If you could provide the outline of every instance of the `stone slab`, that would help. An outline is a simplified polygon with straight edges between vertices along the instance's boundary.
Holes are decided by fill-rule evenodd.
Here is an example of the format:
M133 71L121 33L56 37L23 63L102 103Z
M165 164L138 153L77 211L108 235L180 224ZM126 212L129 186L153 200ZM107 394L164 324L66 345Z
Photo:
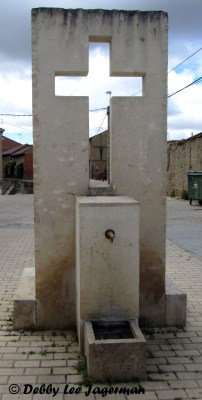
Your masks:
M67 10L55 8L39 8L32 11L33 108L34 144L35 240L37 314L42 326L52 328L74 327L76 322L75 266L75 196L88 194L89 180L88 133L89 129L88 122L89 108L88 97L76 97L55 96L54 85L56 76L86 76L88 72L88 55L89 41L110 43L110 76L135 76L142 77L143 85L143 97L113 97L110 106L110 167L110 183L113 187L113 195L127 195L141 202L140 267L140 317L146 326L163 326L165 322L165 205L166 183L166 133L167 59L167 14L163 12L148 12L119 10Z
M166 277L166 326L170 326L183 327L186 325L186 315L187 299L187 295L180 289L178 287L169 277Z
M36 312L35 289L35 268L25 268L23 271L18 287L15 294L14 305L14 328L16 329L29 328L33 327L36 323Z

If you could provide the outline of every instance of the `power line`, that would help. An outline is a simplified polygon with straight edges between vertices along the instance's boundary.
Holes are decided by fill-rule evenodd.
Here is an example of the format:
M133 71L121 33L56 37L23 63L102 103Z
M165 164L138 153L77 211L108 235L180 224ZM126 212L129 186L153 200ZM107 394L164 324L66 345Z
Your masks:
M182 91L189 87L198 82L202 79L202 76L201 76L189 84L173 93L167 96L167 98L169 98ZM8 114L0 114L0 116L27 116L31 117L33 115L26 115ZM104 107L104 108L89 110L89 112L98 111L102 111L107 109L107 107ZM28 132L32 132L28 130L8 123L4 122L5 123L12 126L16 127L20 129L22 129ZM101 128L107 114L108 113L106 113L100 127L99 126L97 133L96 131L96 135ZM141 90L132 95L131 97L137 94L143 90ZM199 48L198 52L200 50Z
M89 110L89 112L99 111L103 110L107 110L107 107L103 107L105 108L101 108Z
M200 51L202 50L202 47L193 53L188 57L181 62L170 70L169 69L168 74L177 68L185 62L196 54ZM34 115L30 114L13 114L5 113L7 114L1 113L0 112L0 116L5 116L22 117L31 117ZM176 92L172 94L167 96L168 98L174 95L190 86L195 83L202 78L198 78L198 79L185 87ZM89 110L89 112L94 112L98 111L105 110L108 108L106 107L102 107L104 108L100 108ZM132 97L141 92L142 92L142 89L132 95L130 96Z
M2 122L5 124L10 125L14 127L16 127L30 133L31 133L33 132L29 130L15 125L8 123L4 121Z
M142 92L142 89L132 95L130 96L132 97L141 92Z
M170 70L169 69L168 74L172 71L174 70L185 62L196 54L200 51L202 50L202 47L200 48L196 51L193 53L188 57L181 62ZM134 96L143 91L141 90L139 90L139 91L133 94L132 96Z
M13 116L17 117L15 116L20 117L32 117L31 113L30 115L24 114L10 114L6 113L8 114L1 113L0 116Z
M97 130L95 134L96 136L97 134L101 128L107 115L107 113L106 113L99 128Z
M30 114L14 114L10 113L12 114L6 113L0 113L0 116L9 116L13 117L11 116L16 117L31 117L34 115ZM102 107L104 108L100 108L89 110L89 112L94 112L98 111L105 110L108 108L106 107Z
M191 55L181 62L176 66L174 67L170 70L167 72L169 73L174 70L181 65L186 61L191 58L191 57L197 53L202 50L202 47L198 49L198 50L191 54Z
M201 77L192 82L184 87L173 93L167 96L167 98L169 98L185 89L198 82L202 79L202 75Z

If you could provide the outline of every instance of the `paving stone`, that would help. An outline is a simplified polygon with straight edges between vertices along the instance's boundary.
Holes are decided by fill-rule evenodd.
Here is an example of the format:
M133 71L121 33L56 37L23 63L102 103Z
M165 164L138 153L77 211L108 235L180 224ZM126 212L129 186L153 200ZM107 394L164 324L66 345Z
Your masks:
M68 375L67 378L67 382L70 384L77 384L79 385L83 380L83 376L81 375L76 374L74 375Z
M64 400L69 400L71 397L71 400L85 400L83 399L95 400L96 396L92 394L91 394L87 397L84 395L86 394L81 392L80 394L73 394L69 395L69 394L64 395ZM125 400L124 396L123 395L122 400ZM100 400L100 396L99 395L99 400ZM98 396L97 397L98 399Z
M58 375L60 374L75 375L76 373L76 369L73 367L65 367L59 368L61 367L55 367L57 368L53 368L52 372L53 376L54 374Z
M0 368L9 368L14 366L14 362L10 360L0 360Z
M146 365L146 369L147 373L156 372L157 372L158 374L159 370L157 365Z
M193 361L190 356L188 357L168 357L167 360L169 364L184 364L193 363Z
M202 399L202 388L197 388L199 389L186 389L186 392L188 396L188 398L193 399L197 399L195 398Z
M49 360L53 360L53 358L54 354L52 353L44 353L43 351L43 354L36 353L32 354L28 354L28 360L42 360L40 361Z
M38 394L34 395L34 400L50 400L50 398L55 398L57 400L62 400L64 399L63 394L59 393L56 393L58 394L54 397L51 396L53 395L45 394L42 395Z
M26 383L31 384L36 383L37 379L36 376L32 375L33 376L23 376L25 375L20 376L16 376L10 375L9 378L8 383L10 384L17 383L17 384L19 383L28 384Z
M182 364L180 363L178 364L174 363L176 364L162 365L160 366L159 369L160 372L171 372L182 371L186 371L185 366Z
M10 374L15 375L22 375L24 372L24 368L0 368L0 375L7 376L12 375Z
M144 393L146 394L140 394L138 395L132 394L128 396L126 396L127 400L152 400L156 400L158 399L155 393L156 392L150 391L146 392Z
M147 375L149 375L149 379L153 381L156 380L156 381L165 380L163 381L172 380L176 380L177 378L175 374L175 373L170 372L172 373L152 373Z
M29 360L19 360L21 361L15 361L14 364L15 369L17 367L22 367L26 368L31 367L39 367L40 365L40 361L38 360L31 361ZM0 365L1 367L1 363Z
M182 380L184 379L197 380L201 380L202 378L202 372L177 372L176 374L178 379Z
M7 376L3 375L5 376L0 376L0 386L2 384L6 384L8 381L9 377L6 375Z
M41 363L41 367L67 367L67 360L42 360ZM71 366L69 365L68 365L69 367Z
M168 364L168 362L166 358L151 358L147 357L146 361L147 365L155 364L156 365Z
M23 394L17 394L16 396L15 394L15 399L18 400L18 399L23 400L31 400L33 399L32 394L29 395L25 394L27 395ZM2 399L3 400L11 400L11 394L3 394Z
M163 357L172 357L172 356L174 357L176 355L174 351L175 350L168 350L162 351L163 350L159 351L152 352L153 356L156 357L160 358Z
M146 392L152 390L150 391L159 390L157 389L162 390L169 389L171 385L166 381L152 381L148 380L148 381L141 382L141 386L145 388Z
M197 382L195 380L191 380L191 379L189 380L182 380L170 381L168 382L170 387L173 389L177 389L181 388L185 389L186 388L197 388L199 386Z
M188 364L186 365L185 363L185 367L187 371L196 371L194 372L202 371L202 364L199 364L195 363L193 364Z
M188 398L188 396L185 391L186 390L180 389L178 390L174 390L170 389L172 390L168 390L158 391L156 392L159 400L173 400L177 399L179 400L183 400Z
M25 360L29 357L28 356L27 354L9 354L11 353L7 354L8 353L4 354L3 355L3 356L1 360Z
M54 375L47 374L49 375L40 375L36 377L37 383L54 384L65 384L66 382L66 376L63 374L57 376L57 375L52 376Z
M43 367L45 368L25 368L25 375L46 375L51 374L51 368L47 368Z
M77 360L67 360L67 363L68 367L76 367L77 363Z

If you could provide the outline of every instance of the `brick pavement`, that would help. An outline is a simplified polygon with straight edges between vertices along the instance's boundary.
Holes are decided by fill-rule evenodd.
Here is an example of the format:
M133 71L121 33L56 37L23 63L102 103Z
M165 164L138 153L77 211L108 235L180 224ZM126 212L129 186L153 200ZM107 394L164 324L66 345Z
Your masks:
M202 206L198 205L198 201L193 201L191 207L188 201L176 198L167 198L167 238L183 249L188 252L202 261L202 248L201 244L202 230Z
M82 385L82 394L64 394L64 389L67 384L71 387L78 388L79 384L83 378L74 367L78 362L78 350L76 338L73 332L63 331L25 331L19 332L13 331L12 318L14 292L19 280L22 269L34 265L34 252L33 248L34 238L32 224L28 223L21 226L15 225L1 226L0 233L1 256L0 261L0 323L1 327L0 334L0 400L23 399L45 400L53 398L53 394L23 394L26 384L30 384L36 392L44 383L50 391L51 387L59 390L55 397L58 400L86 398L84 392L86 388ZM118 399L167 400L202 399L202 262L192 256L169 241L167 247L167 272L188 295L188 305L187 326L183 329L170 328L164 329L153 329L144 333L147 339L147 368L148 380L140 383L145 389L145 394L139 395L108 394L105 398L113 400ZM20 394L9 394L9 388L10 384L18 384L21 390ZM138 387L138 383L133 382L129 384L121 384L112 386ZM102 394L92 394L88 398L97 400L102 398ZM15 206L14 196L11 197L12 211ZM23 202L22 198L15 196L16 203ZM106 385L99 385L100 389Z

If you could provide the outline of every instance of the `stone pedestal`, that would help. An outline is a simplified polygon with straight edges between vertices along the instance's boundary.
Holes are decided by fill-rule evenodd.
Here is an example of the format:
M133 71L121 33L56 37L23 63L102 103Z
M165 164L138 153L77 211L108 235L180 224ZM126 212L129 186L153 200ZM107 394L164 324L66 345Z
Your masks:
M77 329L79 338L80 348L83 349L83 320L89 320L112 319L134 319L139 317L139 203L132 199L125 196L97 196L93 197L79 196L76 202L76 290L77 316ZM112 241L106 237L106 232L109 230L113 231L115 236Z

